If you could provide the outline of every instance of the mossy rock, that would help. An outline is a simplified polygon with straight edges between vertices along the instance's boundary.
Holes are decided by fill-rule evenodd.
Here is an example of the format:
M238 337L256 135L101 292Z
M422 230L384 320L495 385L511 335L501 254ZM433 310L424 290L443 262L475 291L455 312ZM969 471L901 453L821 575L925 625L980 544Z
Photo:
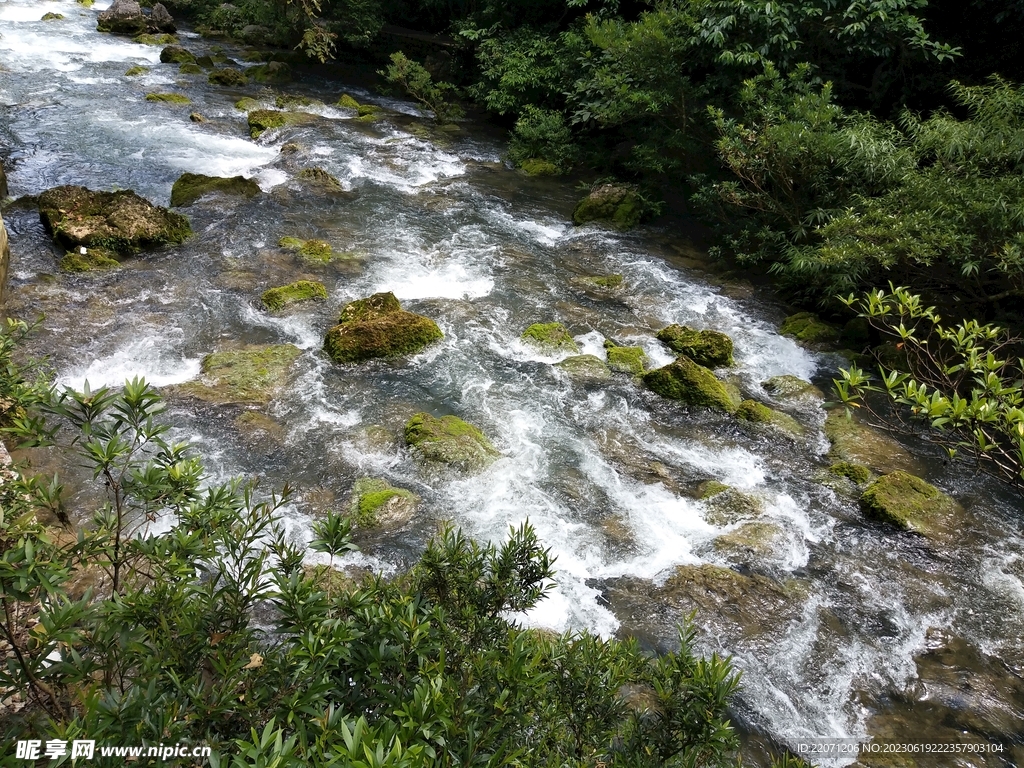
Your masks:
M293 305L311 301L324 301L328 298L326 288L321 282L302 280L288 285L269 289L262 294L261 299L265 307L272 312L279 312Z
M177 105L186 105L191 103L191 99L184 95L173 93L147 93L145 97L146 101L172 104Z
M610 274L608 275L594 275L576 276L570 279L569 284L573 289L602 298L607 298L617 293L624 284L623 274Z
M161 51L160 60L163 63L188 64L196 64L196 59L195 55L186 49L179 45L168 45Z
M532 177L541 176L554 176L559 174L559 170L556 164L549 161L538 158L530 158L521 162L519 166L520 170L525 174Z
M378 528L394 528L402 526L410 520L415 512L419 499L416 495L408 490L391 486L387 481L376 478L360 478L354 483L349 504L349 512L358 527L363 529Z
M45 191L37 198L41 218L54 239L70 250L83 246L105 248L120 254L130 254L146 248L164 244L179 244L193 234L188 219L181 215L154 205L130 190L111 192L93 191L81 186L65 185Z
M278 243L280 247L297 252L306 263L322 265L329 263L334 257L334 253L330 243L322 240L314 239L305 240L298 238L287 236L281 238Z
M76 0L76 3L84 7L92 7L96 0Z
M256 139L266 131L284 127L308 124L316 120L317 116L311 113L295 111L289 112L276 110L259 109L248 113L248 122L251 138Z
M238 176L228 178L207 176L200 174L184 173L173 183L170 201L171 207L179 207L188 206L205 195L216 193L252 198L260 193L260 187L255 181Z
M205 69L210 70L215 69L215 64L212 57L209 55L203 55L195 58L196 63Z
M673 363L645 374L643 380L647 387L658 394L671 399L680 401L688 405L706 407L731 413L736 410L737 404L726 388L713 372L684 356L680 356Z
M764 509L762 500L756 496L746 493L717 481L707 481L697 488L698 498L705 502L706 508L705 518L709 524L720 526L732 525L745 520L758 517L763 514Z
M578 203L573 212L572 219L577 226L593 221L609 224L620 230L627 230L640 223L643 213L642 202L636 190L632 186L615 184L604 184L593 189L589 195Z
M549 354L565 352L579 353L579 348L571 335L562 323L536 323L529 326L520 337L522 341Z
M246 75L242 72L238 70L229 68L214 69L208 76L208 82L213 85L219 85L229 87L240 87L245 86L248 82Z
M357 115L364 118L378 115L382 111L381 107L373 104L360 104L357 108Z
M285 440L288 431L285 426L260 410L246 410L235 418L233 423L241 435L251 444L264 444L268 442L275 444L280 444Z
M289 372L294 362L302 353L299 349L289 344L276 345L256 345L209 354L202 360L200 380L179 384L176 390L205 401L224 404L265 405L286 385Z
M342 192L344 189L340 182L331 174L319 167L312 167L302 169L297 176L300 181L309 186L317 188L324 191L333 192Z
M101 247L86 248L83 246L67 252L60 262L60 270L69 273L79 273L110 270L120 268L120 262L114 258L112 253L106 249Z
M792 375L786 374L773 377L761 382L761 386L772 396L781 400L815 399L823 400L824 396L820 389L811 383Z
M927 535L934 534L944 522L944 518L959 509L957 502L937 488L912 474L897 470L879 478L870 485L859 498L860 508L866 517L893 525L899 529L921 533Z
M275 106L279 109L292 111L306 107L323 107L324 103L321 100L310 97L286 94L282 94L277 97L275 101Z
M645 372L649 362L645 352L642 347L633 347L619 346L606 339L604 346L606 350L608 366L611 370L626 373L635 376L642 376Z
M787 317L779 327L779 333L793 338L802 343L816 345L834 343L838 338L838 330L833 326L820 320L816 314L808 312L802 312Z
M201 114L197 112L192 112L189 116L190 121L194 123L207 123L208 121L206 117Z
M444 336L434 320L401 309L401 305L391 292L376 294L368 298L352 302L343 309L338 324L329 330L326 336L324 346L326 352L336 363L353 363L376 358L389 358L417 353Z
M412 417L405 427L405 438L408 445L416 449L428 460L450 465L466 470L480 469L494 461L500 454L478 428L453 415L438 418L426 413L418 413Z
M179 44L179 40L175 35L169 34L157 34L143 33L132 38L134 42L141 44L156 46L170 46Z
M739 527L716 538L712 544L716 552L728 556L730 560L746 565L754 565L771 557L775 551L782 534L782 529L776 524L763 521L746 522Z
M262 104L257 100L250 97L244 97L234 102L234 107L239 110L244 112L248 112L260 109Z
M770 408L756 401L748 399L740 403L736 411L736 417L747 422L771 426L794 436L800 436L804 434L804 429L793 417Z
M348 109L358 110L360 106L359 102L347 93L343 93L336 104L337 107Z
M187 63L180 65L179 70L179 74L202 74L204 70L196 64Z
M696 490L696 498L703 500L709 499L716 495L730 490L731 486L716 480L708 480L701 483Z
M63 14L52 12L48 12L41 17L41 21L56 21L65 20Z
M251 67L247 71L247 75L256 82L263 84L281 84L291 81L293 76L291 68L286 62L273 61Z
M844 477L859 485L866 483L871 477L871 472L866 466L852 462L835 462L827 469L831 475L838 477Z
M584 354L569 357L555 364L555 367L563 371L575 379L601 381L611 379L611 372L607 364L597 356Z
M149 72L149 68L145 66L136 65L131 67L125 72L125 76L133 77L138 76L145 74Z
M674 351L686 356L698 364L710 368L726 367L733 365L733 342L727 334L711 330L696 330L674 323L658 332L657 338Z
M901 444L882 431L861 423L846 413L844 408L837 408L829 411L824 424L824 433L832 445L828 454L831 460L857 463L883 474L896 469L913 472L920 471L920 465L904 448Z

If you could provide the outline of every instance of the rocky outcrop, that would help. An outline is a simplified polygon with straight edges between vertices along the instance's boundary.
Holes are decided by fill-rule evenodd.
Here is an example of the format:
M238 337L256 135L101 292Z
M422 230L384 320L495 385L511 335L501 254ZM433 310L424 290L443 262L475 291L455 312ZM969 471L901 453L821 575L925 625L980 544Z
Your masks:
M208 80L209 84L220 85L230 87L240 87L245 86L248 82L246 75L242 72L238 70L229 68L216 69L209 73Z
M161 63L196 64L196 57L191 52L179 45L168 45L161 50L160 59Z
M191 205L202 196L215 193L240 196L247 198L251 198L259 194L261 190L258 184L254 181L241 176L237 176L228 178L207 176L202 174L184 173L177 179L172 187L170 201L171 207L179 207Z
M165 6L161 3L155 3L151 10L148 19L149 29L166 33L173 33L177 31L175 23Z
M407 424L405 430L406 443L428 460L457 467L464 470L478 470L492 462L501 455L478 428L453 415L438 418L426 413L417 413Z
M131 254L152 246L181 243L192 234L188 218L154 205L130 190L111 192L93 191L81 186L66 185L45 191L37 198L41 219L56 241L69 249L96 246L121 254Z
M630 229L640 222L643 212L642 200L636 190L632 186L616 184L603 184L594 188L589 195L578 203L573 212L573 221L577 226L593 221L605 223L622 230Z
M368 298L355 301L345 306L336 325L328 331L323 348L336 363L352 363L377 358L389 358L416 353L444 336L434 321L424 316L403 310L393 292L375 294Z
M683 402L688 405L701 406L733 413L738 405L722 382L715 376L713 372L684 356L680 356L673 363L645 374L643 380L646 386L653 391L665 397Z
M673 324L659 331L656 337L676 352L686 356L699 365L709 368L725 367L733 365L733 342L727 334L711 330L695 330L682 325Z

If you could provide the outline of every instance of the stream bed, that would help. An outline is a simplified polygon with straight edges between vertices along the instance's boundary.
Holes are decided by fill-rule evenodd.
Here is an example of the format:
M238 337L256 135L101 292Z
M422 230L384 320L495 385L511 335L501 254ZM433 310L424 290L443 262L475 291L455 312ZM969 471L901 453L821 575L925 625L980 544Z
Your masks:
M964 468L944 466L925 446L887 444L887 463L914 471L954 495L963 507L956 534L938 541L894 532L862 519L853 491L829 475L822 400L812 389L788 399L761 384L781 374L798 377L826 391L840 357L810 352L775 331L785 313L770 293L715 277L676 221L623 234L569 222L579 192L565 181L527 177L503 165L501 138L468 122L457 131L439 131L409 103L310 76L281 86L220 87L159 61L160 49L94 31L99 10L63 0L0 1L0 142L13 198L65 184L135 191L158 205L168 205L171 186L182 172L253 178L262 192L250 199L212 195L183 208L196 234L184 244L141 254L114 271L79 275L59 272L60 253L31 207L12 205L4 214L11 237L12 261L5 315L45 319L28 352L48 356L62 385L99 387L140 375L165 391L174 436L191 442L215 477L258 476L264 489L291 483L299 492L285 510L291 535L308 541L310 522L326 508L344 506L356 478L379 477L422 497L417 515L404 527L364 536L348 564L393 574L412 563L440 522L450 520L480 540L498 540L527 518L556 557L557 589L522 621L545 628L637 635L651 649L672 648L676 625L695 607L700 649L732 655L744 681L734 709L750 764L767 764L766 750L817 737L874 738L887 741L1000 743L1003 752L935 756L879 755L864 765L1024 766L1024 525L1019 498ZM735 340L735 367L718 372L744 393L796 417L804 432L797 438L663 400L623 373L601 382L575 380L519 337L530 323L556 321L566 324L583 352L605 358L604 340L643 347L653 368L674 358L654 334L671 322L723 331ZM445 339L410 359L335 366L322 352L324 334L346 301L391 290L406 308L437 320ZM284 387L264 405L214 404L192 398L181 385L200 377L204 355L252 344L291 344L301 350ZM416 412L458 415L483 429L502 456L477 475L427 469L402 443L403 424ZM244 95L271 108L281 92L335 103L342 91L381 108L378 119L366 122L340 106L309 106L316 120L249 138L245 114L233 106ZM258 305L262 291L303 278L325 283L329 299L284 315L270 315ZM281 237L325 240L344 258L318 266L277 245ZM243 68L242 50L185 32L181 43L194 52L227 55ZM299 172L315 166L338 178L344 191L328 194L299 183ZM709 479L725 484L736 503L726 509L696 490ZM595 291L581 277L622 274L617 291ZM146 101L148 91L185 94L188 106ZM41 21L46 12L61 12L62 21Z

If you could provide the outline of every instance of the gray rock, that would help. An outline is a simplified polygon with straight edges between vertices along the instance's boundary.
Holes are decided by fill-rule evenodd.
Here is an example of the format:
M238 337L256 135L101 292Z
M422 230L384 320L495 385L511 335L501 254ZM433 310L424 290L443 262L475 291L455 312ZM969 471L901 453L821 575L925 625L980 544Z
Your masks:
M138 2L134 0L116 0L107 10L100 13L97 18L97 30L104 32L125 35L136 35L148 31L148 20L144 15Z
M175 33L177 29L173 19L165 6L161 3L156 3L151 10L148 19L148 24L150 31L168 33Z

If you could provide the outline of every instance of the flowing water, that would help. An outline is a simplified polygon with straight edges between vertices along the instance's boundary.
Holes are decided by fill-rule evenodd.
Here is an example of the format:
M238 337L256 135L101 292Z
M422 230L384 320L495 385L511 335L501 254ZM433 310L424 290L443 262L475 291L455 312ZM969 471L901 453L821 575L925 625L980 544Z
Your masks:
M750 575L726 598L698 594L700 648L732 654L745 675L734 715L748 737L751 760L762 761L761 746L823 736L1002 743L1002 755L938 757L921 765L1012 765L1024 762L1024 540L1019 503L997 487L922 455L907 457L929 479L956 495L965 508L957 537L938 544L864 523L852 495L820 481L827 449L819 400L774 401L760 382L784 373L826 385L839 359L809 352L773 331L784 312L766 294L720 281L695 267L692 249L675 224L624 235L567 223L578 192L562 181L527 179L501 164L502 144L471 125L454 134L433 130L409 104L311 77L283 88L333 103L343 90L386 109L382 121L363 123L346 110L320 106L316 122L251 140L234 101L246 94L272 105L274 93L256 86L226 90L159 62L159 49L95 32L96 12L68 1L0 1L0 140L15 198L69 182L97 189L129 188L162 205L181 172L253 177L264 192L252 200L209 196L186 209L196 234L187 244L142 255L113 273L78 276L58 272L59 255L32 209L13 205L6 213L14 252L6 313L23 317L47 316L30 349L50 356L61 384L116 385L137 374L166 390L175 435L190 440L217 476L258 475L267 489L291 482L301 492L285 510L293 536L307 538L311 518L330 504L344 504L354 478L370 475L412 490L424 499L413 524L366 539L353 563L391 573L411 563L439 521L450 519L480 539L496 540L527 518L557 559L558 589L523 620L537 626L639 635L652 648L669 648L684 610L663 587L677 567L711 562ZM794 414L808 431L804 440L741 426L728 416L686 410L645 391L624 374L598 385L573 381L518 338L528 324L558 320L566 324L584 351L604 358L603 339L643 346L654 365L673 359L652 334L671 322L722 330L736 341L736 367L726 372L744 393ZM444 341L405 361L336 367L321 352L323 335L345 301L392 290L406 308L437 319ZM200 403L173 388L198 376L204 354L249 343L291 343L303 350L286 387L254 420L239 419L245 408ZM427 470L400 443L404 421L421 410L456 414L484 429L503 455L491 468L470 476ZM324 281L330 301L284 316L270 316L257 307L261 291L302 278ZM724 521L693 490L712 478L757 498L748 516ZM325 239L350 258L322 267L310 266L275 245L282 236ZM299 169L321 166L343 183L345 195L318 195L295 182ZM773 533L765 546L722 546L757 511ZM611 297L587 293L572 278L621 272L625 286ZM176 91L193 99L184 107L145 101L148 91ZM210 52L210 42L184 32L182 43L197 53ZM136 63L151 68L141 77L123 75ZM47 10L65 14L65 21L40 21ZM189 111L201 112L210 122L190 123Z

